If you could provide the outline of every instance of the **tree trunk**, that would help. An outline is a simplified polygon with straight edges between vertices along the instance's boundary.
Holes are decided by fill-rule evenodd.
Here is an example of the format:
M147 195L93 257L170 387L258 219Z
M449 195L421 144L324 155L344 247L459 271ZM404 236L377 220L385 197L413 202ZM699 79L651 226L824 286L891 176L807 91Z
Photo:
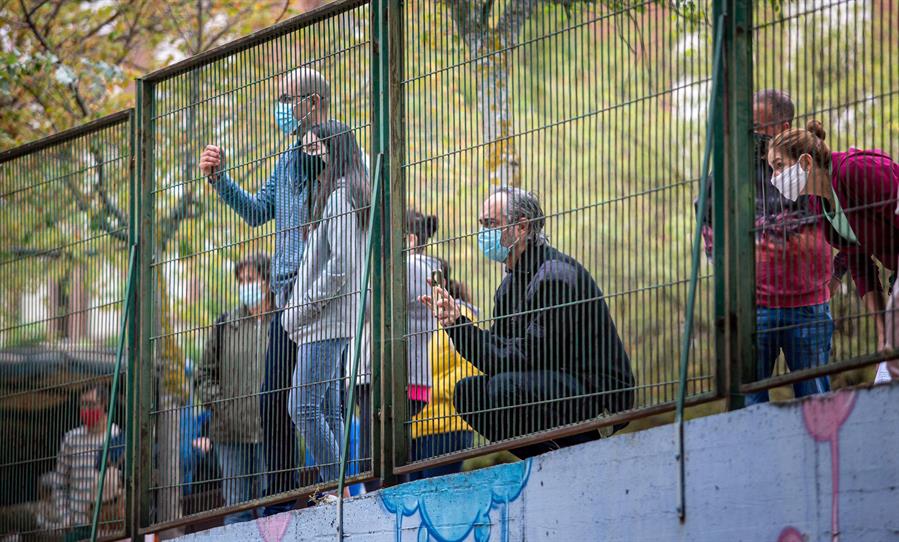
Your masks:
M86 264L78 262L74 264L70 275L68 301L66 309L68 313L66 336L75 343L88 339L89 330L89 313L87 309L90 305L88 288L86 281L87 275Z
M481 118L481 127L486 147L486 155L484 163L488 179L492 184L503 186L520 186L520 155L512 135L509 87L510 70L508 45L499 31L491 29L485 39L481 40L481 48L473 52L477 60L476 64L478 112Z
M458 34L465 44L474 63L477 92L478 111L480 118L483 141L485 147L484 168L491 183L502 186L518 186L520 182L520 155L512 135L512 121L509 90L510 64L510 48L518 44L519 32L536 7L538 0L514 0L506 4L495 27L490 26L490 5L474 0L445 0L445 4L449 10Z

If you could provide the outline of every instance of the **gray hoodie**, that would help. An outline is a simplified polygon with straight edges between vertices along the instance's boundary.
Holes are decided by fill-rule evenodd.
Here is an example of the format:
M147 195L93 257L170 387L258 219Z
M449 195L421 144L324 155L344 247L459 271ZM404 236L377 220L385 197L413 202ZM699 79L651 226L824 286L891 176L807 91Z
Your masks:
M342 179L337 185L337 189L328 197L323 212L322 220L310 232L291 296L282 314L281 323L293 341L300 344L330 339L353 337L359 298L359 289L363 272L364 232L352 207L345 185Z
M418 301L419 296L432 294L429 285L431 272L441 267L439 261L421 254L409 254L407 258L407 328L406 332L407 358L407 382L411 385L420 385L430 387L432 383L432 373L430 365L430 341L437 327L434 317L425 305ZM359 374L356 381L357 385L370 384L372 372L371 359L371 326L367 324L363 330ZM351 374L352 358L347 356L346 375Z

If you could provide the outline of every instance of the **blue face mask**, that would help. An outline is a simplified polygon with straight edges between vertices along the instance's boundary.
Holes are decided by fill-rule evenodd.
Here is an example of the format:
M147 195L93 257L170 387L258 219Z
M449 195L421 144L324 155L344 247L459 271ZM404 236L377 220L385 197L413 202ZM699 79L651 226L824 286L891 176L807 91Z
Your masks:
M240 303L245 306L251 308L259 306L262 302L264 298L264 293L258 282L251 282L247 283L242 283L238 285L238 295Z
M299 127L299 121L294 117L292 104L278 103L275 110L275 114L276 122L278 126L285 135L290 135L297 131Z
M491 260L502 263L506 261L511 251L510 247L502 246L501 239L502 232L500 228L481 228L478 234L478 244L480 249L484 256Z

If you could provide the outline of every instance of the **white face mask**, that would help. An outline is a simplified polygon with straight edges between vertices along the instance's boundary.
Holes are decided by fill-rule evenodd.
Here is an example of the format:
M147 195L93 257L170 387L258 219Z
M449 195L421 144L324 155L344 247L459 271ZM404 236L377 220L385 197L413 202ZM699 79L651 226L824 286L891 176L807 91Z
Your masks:
M782 196L791 201L795 202L806 187L808 180L808 173L801 166L798 160L795 164L783 170L780 174L772 176L770 183L780 192Z
M241 304L246 306L249 308L254 308L258 306L262 303L265 294L260 286L258 282L249 282L247 283L242 283L238 285L238 296Z

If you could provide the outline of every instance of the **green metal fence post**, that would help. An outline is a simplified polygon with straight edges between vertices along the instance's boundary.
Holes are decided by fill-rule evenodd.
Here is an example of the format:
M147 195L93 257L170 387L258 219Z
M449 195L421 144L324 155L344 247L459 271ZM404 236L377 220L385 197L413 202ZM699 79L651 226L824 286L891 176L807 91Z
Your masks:
M346 420L351 420L355 407L355 395L361 356L362 340L366 312L368 311L368 292L370 284L374 239L379 235L373 226L376 219L375 213L370 213L365 248L365 260L358 311L352 345L353 351L353 361L351 370L349 374L349 383L346 402ZM346 477L346 469L349 453L351 428L349 423L345 423L340 448L339 476L338 481L338 540L343 540L344 526L344 492ZM382 157L379 153L376 158L372 187L372 202L378 201L380 197Z
M715 112L712 121L717 130L717 134L711 142L712 148L712 162L711 169L712 195L713 259L715 361L715 392L720 398L729 395L728 375L729 359L729 328L727 288L727 254L729 253L726 234L724 226L728 210L724 172L725 151L724 140L725 98L728 86L726 80L722 80L723 84L717 86L714 90L714 100ZM728 0L713 0L713 19L717 27L722 15L726 14ZM725 65L722 79L726 77L727 68Z
M134 443L136 453L132 468L133 490L133 534L137 535L141 529L150 526L150 493L153 467L152 454L154 439L151 414L154 390L154 366L150 338L152 329L153 291L152 270L155 212L153 189L154 143L153 119L155 106L153 83L137 80L137 99L138 151L137 156L138 200L137 211L140 245L138 260L138 306L137 313L139 330L135 404L132 424L135 429Z
M724 181L727 187L728 211L725 236L729 243L727 282L731 339L729 353L727 405L729 409L741 408L744 400L738 389L742 381L752 380L755 370L755 288L747 285L755 285L754 244L753 228L754 222L754 159L752 133L752 52L751 41L752 2L748 0L728 0L727 27L725 36L727 76Z
M389 140L389 106L387 88L388 48L386 0L377 0L371 7L376 26L372 28L375 52L372 69L377 75L377 87L373 86L375 110L372 117L373 129L382 157L382 194L379 202L372 202L377 205L378 219L377 225L383 232L379 239L380 261L375 269L378 292L372 296L376 301L374 308L379 319L373 331L373 341L378 347L374 365L378 367L373 377L373 405L378 421L376 436L373 440L373 447L377 449L378 465L376 470L383 484L388 485L393 482L392 461L393 456L390 418L393 402L390 387L392 380L392 331L390 288L391 267L389 258L390 250L388 203L390 199Z
M132 538L137 534L133 529L133 516L132 511L134 478L129 474L134 462L134 421L137 379L136 374L139 343L139 333L138 304L137 300L131 300L127 331L127 361L125 433L125 460L123 473L125 473L125 538ZM140 258L139 233L139 188L137 179L138 125L139 118L133 110L129 119L130 154L129 172L129 242L136 254L136 263ZM132 291L139 292L139 273L135 272L129 276L133 280Z
M404 249L405 198L406 192L404 169L405 112L403 80L404 68L403 4L401 0L385 0L387 15L386 25L387 47L386 79L382 83L386 82L389 120L388 153L386 157L389 175L384 181L389 187L387 202L389 213L389 260L391 269L389 290L390 294L391 345L389 361L391 368L391 379L386 387L392 396L388 422L392 451L391 469L404 465L407 460L407 447L405 425L407 414L406 390L407 386L407 358L405 341L407 309L406 267Z
M117 349L115 366L112 378L112 384L110 390L109 411L114 412L116 407L120 377L125 350L128 319L132 306L134 294L133 289L134 284L133 279L136 263L136 251L132 245L129 252L128 275L124 299L122 320ZM103 494L108 463L110 442L112 437L113 423L113 416L107 416L106 426L101 455L100 469L90 528L90 540L94 542L98 539L100 515L103 499Z
M690 356L693 333L698 282L701 258L702 234L702 218L708 203L709 164L715 139L720 139L720 124L717 124L719 102L717 96L722 80L723 16L719 15L715 20L714 35L714 48L712 70L712 93L707 114L705 145L700 176L700 193L693 238L691 260L691 276L689 284L684 332L681 349L679 381L675 420L676 424L677 458L679 463L678 476L678 514L681 521L685 520L685 474L684 411L687 392Z
M381 195L371 201L373 218L371 230L381 233L373 238L371 270L372 276L371 283L372 293L371 312L372 316L371 325L371 370L370 391L371 409L374 419L361 421L372 425L371 437L371 463L374 476L380 478L384 470L382 464L384 456L381 452L382 432L382 415L381 387L382 377L381 362L384 350L383 345L386 336L383 325L386 316L384 298L384 283L383 204L383 183ZM371 82L371 119L372 123L370 156L376 157L385 151L382 131L386 131L385 111L382 107L382 78L381 74L382 20L381 0L372 0L369 9L371 25L371 58L370 62ZM382 179L385 172L381 171Z

